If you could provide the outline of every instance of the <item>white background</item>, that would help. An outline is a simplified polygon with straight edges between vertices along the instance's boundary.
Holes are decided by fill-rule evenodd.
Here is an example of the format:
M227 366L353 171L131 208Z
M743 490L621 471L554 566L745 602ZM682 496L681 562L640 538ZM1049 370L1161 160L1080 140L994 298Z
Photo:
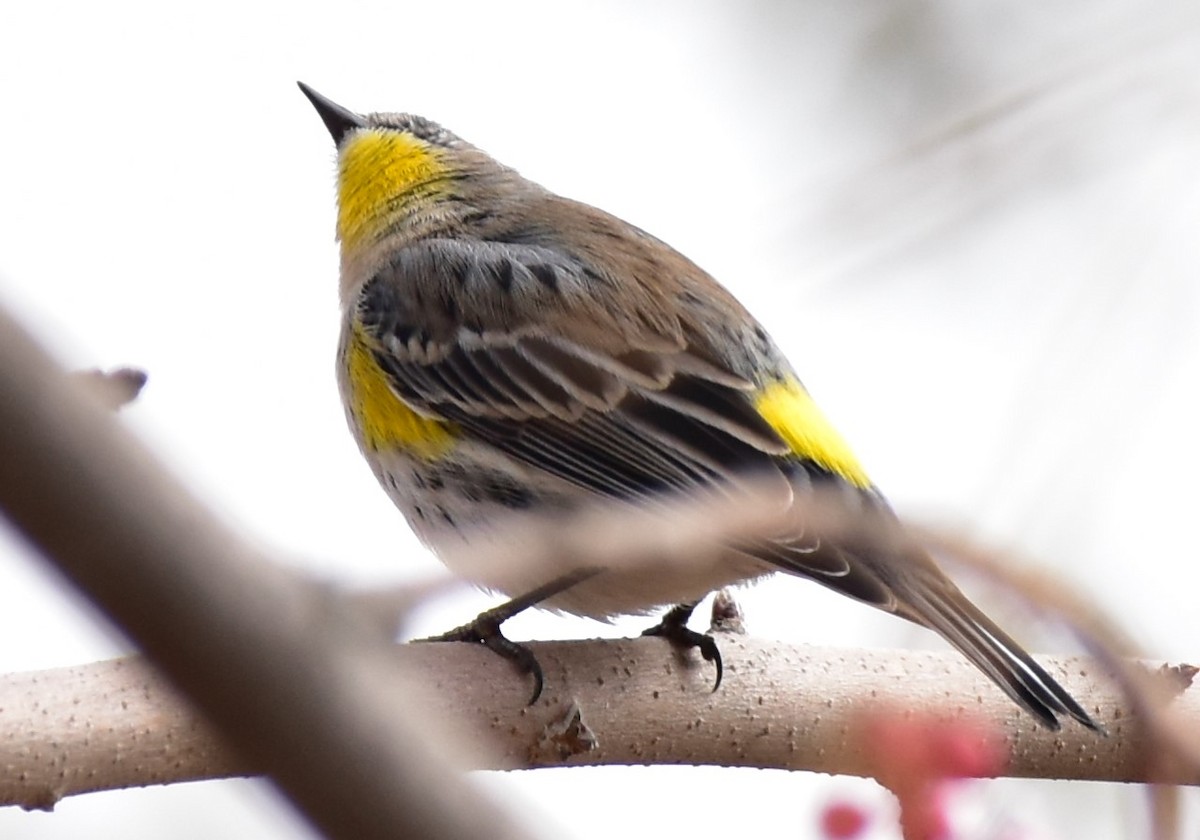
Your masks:
M71 367L139 365L151 381L125 420L203 497L248 535L315 574L357 586L437 570L365 469L346 432L331 373L337 322L332 143L293 80L301 79L354 110L408 110L432 117L549 188L606 208L666 239L726 283L765 323L901 513L952 523L1051 566L1104 604L1155 657L1196 660L1194 507L1200 421L1200 10L1185 2L880 0L635 3L283 3L6 2L0 8L0 297ZM873 783L798 774L682 768L609 768L481 776L555 836L812 836L814 808L836 795L889 809ZM259 782L217 782L72 798L47 815L0 809L0 838L304 837L304 830ZM0 672L88 662L122 649L14 538L0 543ZM1015 820L1044 837L1139 837L1145 830L1137 791L1101 785L999 783L980 787L982 837ZM932 636L798 582L781 579L745 595L754 634L835 644L938 645ZM638 632L645 619L612 627L532 615L511 628L518 639ZM1069 638L1033 629L1020 611L984 594L988 608L1040 650L1071 650ZM473 593L431 609L419 630L444 630L485 602Z

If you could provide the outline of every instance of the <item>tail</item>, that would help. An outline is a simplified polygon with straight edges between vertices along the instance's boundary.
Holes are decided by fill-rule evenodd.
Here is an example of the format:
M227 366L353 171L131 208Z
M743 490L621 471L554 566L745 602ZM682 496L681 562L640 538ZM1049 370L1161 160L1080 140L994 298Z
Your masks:
M881 560L868 549L836 545L811 539L807 545L799 541L760 542L748 550L789 572L806 577L843 594L936 631L1002 689L1012 699L1052 731L1060 728L1059 716L1069 716L1090 729L1101 733L1105 731L1031 656L966 597L923 552Z
M920 592L905 592L901 599L915 620L940 634L1013 699L1052 731L1060 729L1059 715L1069 716L1093 731L1104 733L1103 727L1093 720L1072 696L1037 663L1026 651L948 581L944 581L944 586L922 587Z

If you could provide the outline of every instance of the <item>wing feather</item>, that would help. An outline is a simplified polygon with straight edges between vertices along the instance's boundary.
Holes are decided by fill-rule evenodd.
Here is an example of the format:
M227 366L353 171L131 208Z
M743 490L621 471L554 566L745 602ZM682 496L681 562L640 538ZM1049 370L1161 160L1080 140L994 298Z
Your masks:
M476 371L480 378L486 381L493 391L500 395L501 399L493 402L491 407L504 416L514 420L522 420L531 417L544 417L548 414L531 400L520 385L513 381L505 371L485 352L469 352L460 349L460 363L463 367L468 365Z
M628 391L628 387L615 375L576 353L570 345L557 343L531 336L521 341L521 348L528 360L570 393L572 397L591 409L602 412L610 409L620 401Z
M455 348L444 358L443 367L448 376L452 376L460 385L460 391L470 395L469 404L463 405L464 409L489 417L519 417L521 411L519 403L510 392L503 391L499 384L500 377L487 377L475 363L473 358L461 346Z
M528 360L518 347L496 347L489 354L490 358L507 376L510 380L550 415L566 421L574 421L581 417L586 407L572 396L567 390L552 377L545 374L539 367Z

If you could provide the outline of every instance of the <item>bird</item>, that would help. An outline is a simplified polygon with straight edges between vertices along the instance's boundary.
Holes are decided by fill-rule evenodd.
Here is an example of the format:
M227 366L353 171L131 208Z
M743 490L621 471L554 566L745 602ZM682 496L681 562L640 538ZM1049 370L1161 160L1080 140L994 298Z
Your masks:
M770 487L785 503L830 490L866 509L894 515L846 442L822 413L769 333L723 285L662 240L600 209L563 197L532 182L432 120L406 113L351 111L299 82L337 146L337 238L340 243L338 385L350 429L376 478L422 542L448 563L466 546L485 545L500 523L517 514L565 515L597 503L653 507L671 499L730 494L747 482ZM598 619L668 610L648 632L698 652L721 672L721 655L712 637L686 627L693 608L709 592L781 571L798 576L937 632L1043 726L1056 730L1067 717L1097 732L1103 729L1047 671L961 592L923 548L888 549L847 538L835 541L794 532L718 546L710 560L653 568L591 568L485 583L511 599L437 639L480 642L534 675L536 700L544 682L536 656L501 633L502 622L532 605ZM642 142L632 130L610 120L601 128L621 142Z

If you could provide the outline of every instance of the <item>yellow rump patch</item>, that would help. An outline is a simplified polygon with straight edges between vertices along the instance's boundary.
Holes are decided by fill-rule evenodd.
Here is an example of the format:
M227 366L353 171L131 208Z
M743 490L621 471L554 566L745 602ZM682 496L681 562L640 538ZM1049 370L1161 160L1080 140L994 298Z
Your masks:
M784 440L795 455L815 463L860 488L869 488L871 482L845 441L823 414L801 384L792 377L787 380L773 382L760 391L755 398L755 409Z
M355 131L342 146L339 159L337 234L346 247L354 248L369 240L388 224L389 212L407 196L441 179L448 171L430 145L404 132L376 128Z
M420 415L397 397L389 385L387 375L374 358L361 331L355 328L347 350L347 358L350 406L367 448L375 451L393 449L399 449L427 459L437 458L451 449L456 437L454 425Z

